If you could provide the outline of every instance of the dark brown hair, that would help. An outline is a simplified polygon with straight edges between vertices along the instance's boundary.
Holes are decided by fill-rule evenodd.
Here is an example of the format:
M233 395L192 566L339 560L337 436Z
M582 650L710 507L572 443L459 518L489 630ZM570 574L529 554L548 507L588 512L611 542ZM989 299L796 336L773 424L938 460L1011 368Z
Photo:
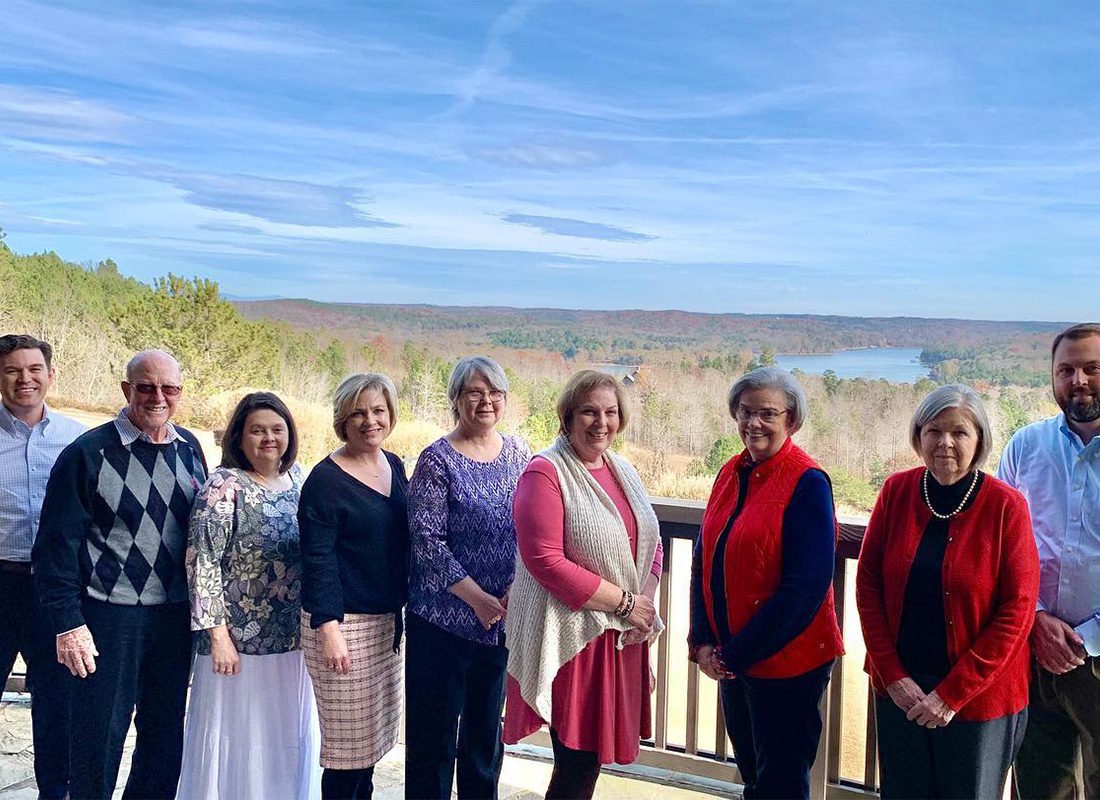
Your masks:
M1079 340L1093 335L1100 336L1100 323L1079 323L1069 327L1058 334L1053 341L1051 352L1052 366L1055 354L1059 346L1064 339L1068 339L1072 341Z
M51 369L53 349L51 345L28 334L8 334L0 337L0 358L20 349L37 349L42 352L47 369Z
M280 398L270 392L254 392L243 397L237 405L232 414L222 441L222 467L252 470L253 466L244 453L241 446L248 414L258 410L270 410L279 415L286 422L288 431L288 446L280 461L279 472L284 473L295 463L298 447L298 434L290 411Z

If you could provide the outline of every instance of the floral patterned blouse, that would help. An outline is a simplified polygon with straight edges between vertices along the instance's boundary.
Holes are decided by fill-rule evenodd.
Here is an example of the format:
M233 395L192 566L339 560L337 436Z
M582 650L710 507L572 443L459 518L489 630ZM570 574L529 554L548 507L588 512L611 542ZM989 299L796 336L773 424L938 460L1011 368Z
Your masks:
M212 473L195 500L190 521L188 545L185 558L191 604L191 629L198 632L198 654L207 655L212 651L208 629L225 624L240 654L263 655L294 651L300 646L301 566L297 512L303 476L297 463L289 470L292 486L281 492L264 486L242 470L220 467Z

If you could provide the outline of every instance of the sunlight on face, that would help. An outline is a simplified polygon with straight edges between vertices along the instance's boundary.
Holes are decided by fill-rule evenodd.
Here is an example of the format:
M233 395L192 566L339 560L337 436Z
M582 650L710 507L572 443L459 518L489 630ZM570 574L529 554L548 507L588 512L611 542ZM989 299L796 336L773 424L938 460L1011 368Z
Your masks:
M735 415L738 431L754 462L760 462L776 454L784 445L790 434L790 415L786 406L786 394L779 388L759 388L747 390L741 393Z
M597 464L613 442L620 426L620 413L616 393L611 387L601 386L589 393L573 412L567 435L574 452L585 464Z

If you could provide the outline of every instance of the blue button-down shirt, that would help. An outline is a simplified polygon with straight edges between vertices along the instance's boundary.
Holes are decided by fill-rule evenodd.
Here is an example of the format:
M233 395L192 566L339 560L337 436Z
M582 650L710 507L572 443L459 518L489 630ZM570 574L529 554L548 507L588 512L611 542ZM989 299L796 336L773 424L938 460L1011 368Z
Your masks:
M1026 426L1015 433L1003 453L997 475L1020 491L1028 502L1041 563L1039 607L1074 626L1082 625L1100 611L1100 436L1095 436L1087 446L1067 424L1064 414Z
M32 545L36 535L47 482L54 463L63 449L86 430L86 426L70 418L52 411L47 406L43 419L32 427L15 417L6 406L0 403L0 560L30 562Z

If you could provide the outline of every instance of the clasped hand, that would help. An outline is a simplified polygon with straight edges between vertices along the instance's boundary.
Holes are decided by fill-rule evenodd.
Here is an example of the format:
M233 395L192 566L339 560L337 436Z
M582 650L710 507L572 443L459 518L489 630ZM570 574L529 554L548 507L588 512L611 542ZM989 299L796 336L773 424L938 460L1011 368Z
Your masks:
M644 594L640 593L635 595L635 603L632 612L625 620L632 627L623 634L623 646L641 643L649 639L652 634L656 617L656 609L652 599Z
M907 719L923 727L932 728L945 727L956 714L939 696L934 690L925 694L912 678L905 677L887 686L887 692L890 698L902 711L906 712Z
M718 651L713 645L702 645L697 651L696 656L696 660L701 670L709 677L716 681L734 677L732 673L728 672L719 657Z
M1084 641L1072 627L1062 620L1045 611L1038 611L1035 616L1034 624L1030 636L1031 648L1040 666L1045 670L1054 674L1064 674L1084 664L1085 660Z
M500 598L479 589L479 595L471 605L482 627L488 631L491 627L505 618L507 611L507 596Z

